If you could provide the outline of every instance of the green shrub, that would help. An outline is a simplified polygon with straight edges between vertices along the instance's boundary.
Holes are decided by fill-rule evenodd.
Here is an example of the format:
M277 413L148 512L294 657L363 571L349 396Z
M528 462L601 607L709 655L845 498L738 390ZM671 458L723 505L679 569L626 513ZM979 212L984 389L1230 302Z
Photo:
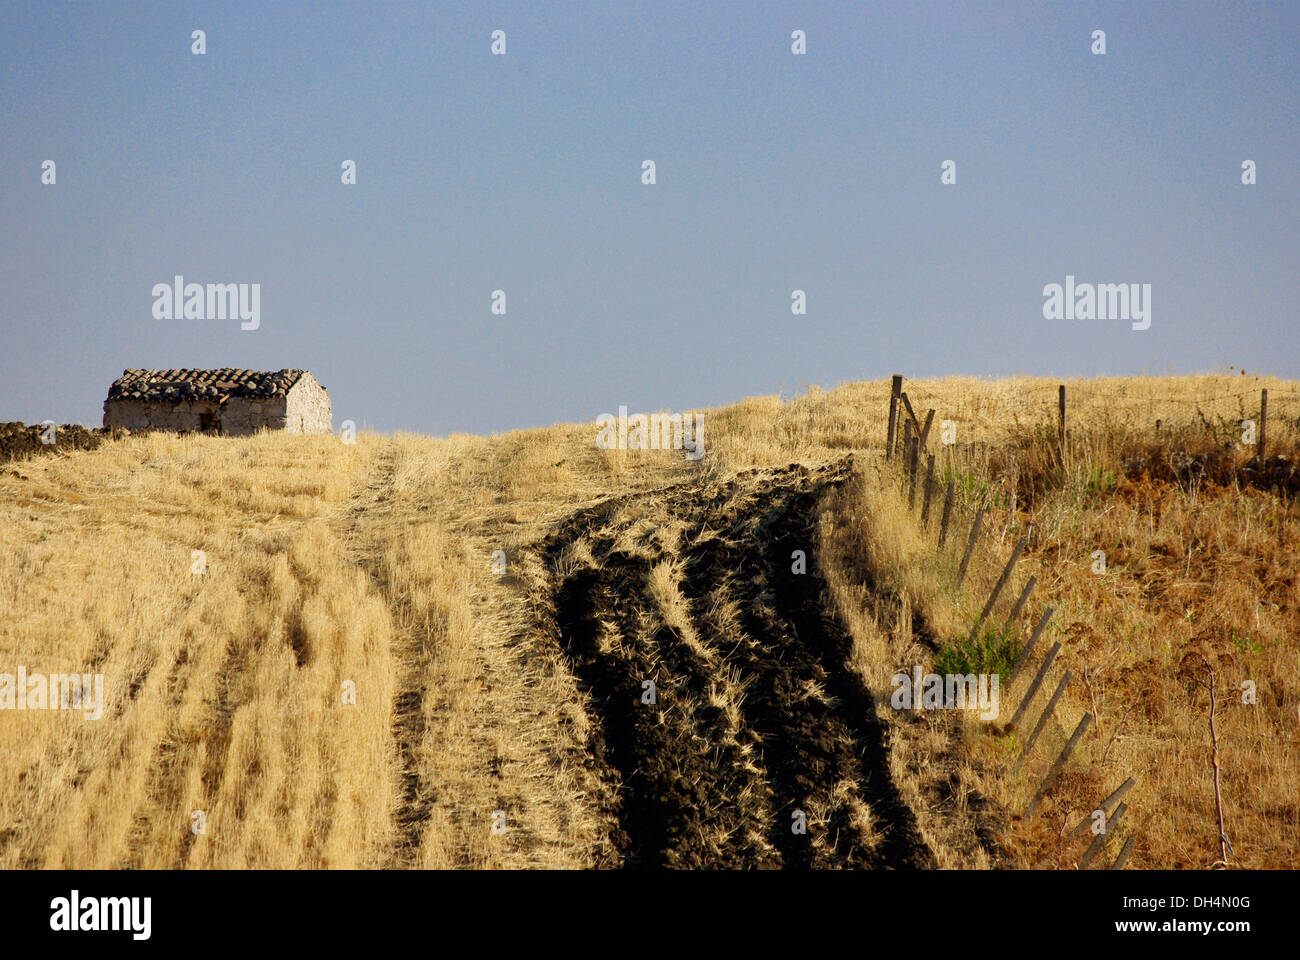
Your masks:
M986 625L982 632L972 640L968 637L953 639L942 644L933 661L933 671L940 674L999 674L1001 683L1005 683L1012 667L1020 652L1020 645L1015 631L993 625Z

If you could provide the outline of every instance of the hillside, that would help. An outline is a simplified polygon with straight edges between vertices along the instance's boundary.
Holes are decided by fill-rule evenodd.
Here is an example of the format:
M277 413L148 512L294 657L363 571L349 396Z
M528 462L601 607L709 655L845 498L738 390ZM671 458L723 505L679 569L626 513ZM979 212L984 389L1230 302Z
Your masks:
M1133 838L1130 867L1206 868L1221 858L1220 808L1232 867L1292 866L1300 841L1300 523L1292 465L1300 442L1300 384L1273 379L1213 377L1071 381L1066 450L1057 441L1057 382L1039 379L907 381L917 418L934 409L935 502L908 490L897 456L884 460L890 381L856 383L787 399L765 396L704 413L704 453L598 449L594 423L487 436L219 437L149 434L107 439L97 448L0 462L0 672L103 674L102 718L61 710L0 711L0 867L885 867L1074 867L1093 838L1067 835L1116 786L1135 779L1104 860ZM900 711L891 706L896 672L947 664L1003 677L1003 704L992 722L959 710ZM1025 545L988 622L1001 626L1030 576L1036 583L1008 631L967 637L1014 547ZM1269 389L1268 454L1290 459L1252 464L1239 421L1258 417L1260 388ZM1034 817L1022 813L1082 715L1090 723ZM1053 643L1062 644L1026 723L1006 725L1030 678ZM1049 694L1067 668L1073 676L1023 765L1015 762ZM1048 606L1054 611L1015 686L1008 670ZM1208 684L1214 678L1219 797L1216 805ZM952 480L951 534L940 548L937 518ZM959 565L976 511L983 520L964 578ZM953 443L938 441L941 420L952 420Z

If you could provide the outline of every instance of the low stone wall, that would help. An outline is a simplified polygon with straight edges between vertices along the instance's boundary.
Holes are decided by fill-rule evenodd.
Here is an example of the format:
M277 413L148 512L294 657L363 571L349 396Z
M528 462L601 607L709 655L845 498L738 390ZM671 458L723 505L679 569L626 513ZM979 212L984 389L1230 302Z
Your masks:
M48 427L41 425L28 425L21 422L0 422L0 462L29 458L45 454L64 453L74 450L92 450L111 437L119 436L121 431L105 428L88 428L78 424L65 424L54 428L52 435ZM51 435L54 441L53 445L44 443L43 439Z

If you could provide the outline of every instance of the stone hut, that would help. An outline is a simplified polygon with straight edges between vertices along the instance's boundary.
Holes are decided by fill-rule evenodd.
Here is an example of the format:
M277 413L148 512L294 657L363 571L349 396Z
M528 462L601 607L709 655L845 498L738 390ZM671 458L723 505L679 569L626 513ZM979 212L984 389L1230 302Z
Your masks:
M226 368L206 370L194 369L151 370L129 369L112 384L104 408L104 426L130 429L212 433L229 436L250 435L263 428L301 434L319 434L332 432L331 404L327 392L308 371L292 369L264 372Z

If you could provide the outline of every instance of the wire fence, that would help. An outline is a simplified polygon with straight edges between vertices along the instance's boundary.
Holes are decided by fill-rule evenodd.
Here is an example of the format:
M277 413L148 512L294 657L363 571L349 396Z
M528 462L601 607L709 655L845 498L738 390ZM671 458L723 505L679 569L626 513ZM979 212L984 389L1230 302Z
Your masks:
M1121 472L1130 478L1189 479L1208 478L1217 484L1241 481L1294 495L1300 490L1300 391L1265 387L1201 393L1114 390L1087 384L1070 385L1040 381L982 393L969 387L921 393L910 398L900 375L891 384L886 460L898 455L912 476L922 469L950 478L955 472L971 477L1011 477L1014 488L1024 479L1028 490L1052 475L1076 474L1108 483ZM978 484L962 493L965 501L986 502L991 492Z
M1147 434L1157 439L1253 445L1267 437L1291 451L1300 445L1300 391L1254 387L1213 393L1177 395L1139 390L1126 391L1082 384L1058 384L1056 389L1031 390L1019 389L994 397L976 390L950 391L925 391L917 384L917 395L908 399L919 423L934 409L934 430L944 444L1005 444L1017 437L1056 433L1079 441L1098 437L1139 439Z

